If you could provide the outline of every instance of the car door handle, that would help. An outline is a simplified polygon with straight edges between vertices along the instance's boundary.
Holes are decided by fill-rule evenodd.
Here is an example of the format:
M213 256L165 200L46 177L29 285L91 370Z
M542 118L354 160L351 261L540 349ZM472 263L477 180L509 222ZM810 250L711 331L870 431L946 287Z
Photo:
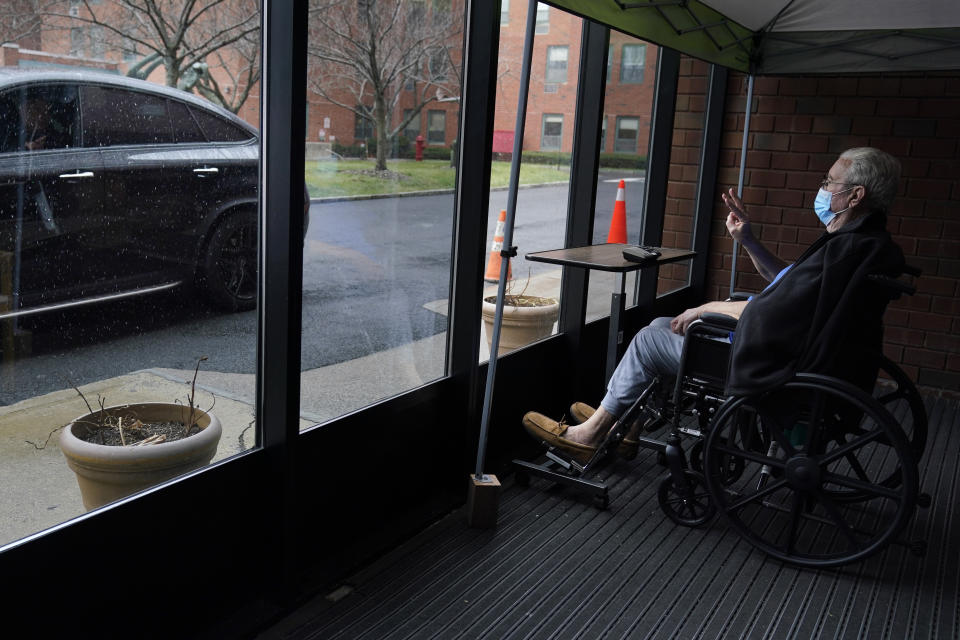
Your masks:
M202 176L210 174L217 174L219 171L219 169L215 167L204 167L200 168L194 168L193 171L194 173Z
M95 174L91 171L78 171L74 173L60 174L58 178L65 179L91 178L93 178Z

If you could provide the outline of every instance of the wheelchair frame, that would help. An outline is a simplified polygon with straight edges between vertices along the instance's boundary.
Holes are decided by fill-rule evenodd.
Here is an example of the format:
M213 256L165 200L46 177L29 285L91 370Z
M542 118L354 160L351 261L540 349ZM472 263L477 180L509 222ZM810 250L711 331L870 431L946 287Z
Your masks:
M905 372L881 355L879 368L892 380L893 390L884 388L876 399L848 382L824 375L798 373L788 382L754 397L723 397L724 387L729 339L737 320L717 314L706 314L687 329L678 373L669 400L664 398L664 381L655 378L611 429L590 460L582 464L550 446L543 464L514 460L517 484L526 485L532 475L587 492L599 509L610 505L606 483L587 477L608 463L636 420L652 428L670 425L663 441L639 435L639 446L656 451L658 462L668 469L657 490L661 510L677 524L698 527L710 522L718 510L743 537L772 557L801 566L834 567L861 560L892 543L905 544L919 556L926 550L924 541L902 541L901 534L917 506L929 507L930 497L919 493L918 466L926 441L927 417L921 397ZM913 292L913 287L883 276L868 276L897 296ZM912 416L908 434L887 407L902 403ZM691 437L695 441L685 452L682 440Z

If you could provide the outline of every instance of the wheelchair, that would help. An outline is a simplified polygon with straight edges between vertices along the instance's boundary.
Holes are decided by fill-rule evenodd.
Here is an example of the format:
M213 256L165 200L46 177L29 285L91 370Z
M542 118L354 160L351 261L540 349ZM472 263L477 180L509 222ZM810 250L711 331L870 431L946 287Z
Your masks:
M815 568L836 567L864 559L892 543L905 545L918 556L925 552L924 541L905 541L900 537L917 507L929 507L930 497L919 492L918 464L927 440L927 416L921 396L907 375L889 359L879 355L880 380L871 395L844 379L812 373L798 373L785 383L751 397L724 397L724 390L734 318L705 313L686 332L678 375L673 381L655 378L612 428L591 459L582 465L560 451L549 447L545 465L514 459L517 483L524 486L532 474L590 493L596 506L604 509L610 504L606 484L588 476L608 463L633 424L640 422L646 431L665 430L663 441L639 435L640 447L656 450L658 462L668 469L658 488L658 503L666 516L680 526L708 525L718 512L746 540L775 559L801 566ZM867 276L888 291L892 300L914 287L884 276Z

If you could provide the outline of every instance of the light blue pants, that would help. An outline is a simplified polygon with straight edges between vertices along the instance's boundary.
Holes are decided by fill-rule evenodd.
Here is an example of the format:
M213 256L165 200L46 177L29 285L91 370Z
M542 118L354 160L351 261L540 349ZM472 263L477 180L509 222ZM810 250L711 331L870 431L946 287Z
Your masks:
M634 336L614 372L607 386L607 392L600 404L605 410L618 418L624 414L656 375L673 376L678 372L682 355L683 337L671 331L669 317L661 317L655 319Z

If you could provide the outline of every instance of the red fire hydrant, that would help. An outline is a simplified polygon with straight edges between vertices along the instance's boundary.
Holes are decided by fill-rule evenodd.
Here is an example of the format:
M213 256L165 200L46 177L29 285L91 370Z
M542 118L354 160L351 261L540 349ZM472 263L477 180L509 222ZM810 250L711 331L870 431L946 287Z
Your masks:
M418 135L415 140L415 161L423 161L423 152L425 145L425 141L422 135Z

